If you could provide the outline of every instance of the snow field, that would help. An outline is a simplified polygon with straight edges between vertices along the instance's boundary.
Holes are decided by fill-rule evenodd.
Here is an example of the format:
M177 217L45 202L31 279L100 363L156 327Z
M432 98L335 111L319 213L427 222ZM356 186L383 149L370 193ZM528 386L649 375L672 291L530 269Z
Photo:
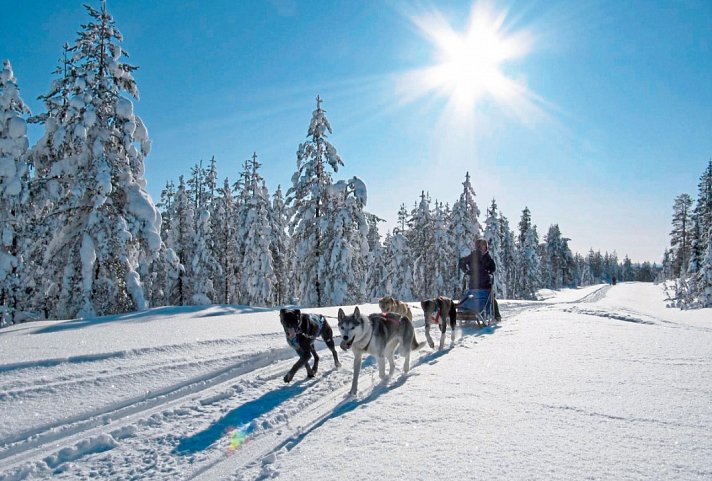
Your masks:
M626 284L610 288L600 286L558 293L543 303L501 301L504 322L488 329L461 328L454 348L436 352L426 347L413 355L411 372L402 376L402 359L397 358L394 378L381 383L373 358L366 356L357 397L348 397L353 355L338 349L343 368L334 370L331 354L319 340L320 373L310 380L302 369L288 386L281 379L297 357L284 341L277 313L225 307L156 310L125 318L20 325L0 332L0 341L12 362L0 366L0 412L17 414L1 417L0 472L1 481L42 479L199 480L333 479L335 474L379 480L408 479L569 479L708 479L712 473L711 346L710 312L684 312L658 308L664 303L660 289L654 285ZM414 309L418 341L424 341L422 311ZM319 309L334 326L338 308ZM243 433L240 443L231 447L231 433ZM375 312L376 305L366 305L364 312Z

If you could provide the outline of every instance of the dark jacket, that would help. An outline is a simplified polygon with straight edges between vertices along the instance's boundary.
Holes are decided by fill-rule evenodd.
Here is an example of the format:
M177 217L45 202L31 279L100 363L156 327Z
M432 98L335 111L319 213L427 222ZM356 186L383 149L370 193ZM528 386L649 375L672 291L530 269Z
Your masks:
M468 285L469 289L492 289L492 277L496 269L495 263L488 252L482 254L477 250L471 252L467 257L460 258L458 266L464 273L468 275Z

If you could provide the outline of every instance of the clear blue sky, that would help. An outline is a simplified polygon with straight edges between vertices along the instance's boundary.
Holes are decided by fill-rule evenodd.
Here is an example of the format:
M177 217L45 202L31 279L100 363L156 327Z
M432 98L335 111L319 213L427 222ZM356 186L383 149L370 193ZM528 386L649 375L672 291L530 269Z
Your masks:
M504 20L499 33L504 37L526 32L526 52L498 63L497 70L538 99L519 115L485 91L461 118L447 107L454 97L436 91L408 97L402 76L440 63L444 55L419 27L418 19L437 10L444 23L457 33L467 32L472 1L407 2L385 1L348 1L108 0L108 7L124 36L123 48L130 53L142 99L134 107L147 125L154 147L145 164L149 190L156 202L166 181L188 173L196 162L216 156L220 176L235 179L242 163L256 150L271 192L280 183L285 191L295 167L297 146L304 140L317 93L322 96L334 132L331 139L346 164L336 179L359 175L369 187L368 210L388 220L392 228L401 202L410 209L425 189L435 199L452 204L461 192L466 170L470 172L482 215L494 196L515 229L523 208L528 205L542 238L551 223L557 223L575 251L607 250L639 260L659 261L667 244L674 196L686 192L696 197L698 180L712 154L712 1L541 1L487 2ZM35 113L43 111L37 96L47 92L65 41L73 42L80 27L88 18L80 1L0 0L0 58L10 58L23 96Z

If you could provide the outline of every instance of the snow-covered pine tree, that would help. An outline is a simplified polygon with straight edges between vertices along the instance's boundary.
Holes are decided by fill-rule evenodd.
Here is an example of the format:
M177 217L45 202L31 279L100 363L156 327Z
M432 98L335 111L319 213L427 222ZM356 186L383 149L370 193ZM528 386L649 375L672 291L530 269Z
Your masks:
M471 184L469 171L467 172L465 181L463 183L463 191L457 201L453 204L452 213L450 224L450 234L454 241L457 257L463 257L469 254L474 248L476 240L482 237L482 228L478 220L480 213L479 209L475 201L475 192Z
M237 244L236 207L229 181L226 177L222 188L218 190L218 194L212 205L212 213L211 217L214 240L214 249L215 256L221 268L222 275L213 280L216 293L216 301L225 304L235 303L237 287L237 266L239 262Z
M386 287L387 293L402 301L408 301L416 299L414 295L413 256L407 238L396 228L386 244L386 254L384 262L385 266L386 276L384 283Z
M330 305L358 304L366 300L366 291L367 261L369 252L368 239L368 224L364 210L367 199L366 185L356 176L347 181L338 181L330 190L331 211L329 215L332 219L324 235L322 244L327 263L323 282L325 302Z
M710 159L706 168L700 178L698 185L698 194L694 211L694 215L698 219L700 232L699 243L703 251L708 244L709 234L712 230L712 159Z
M160 201L157 205L161 213L162 221L162 228L161 235L164 242L167 238L167 233L171 226L171 214L173 210L173 204L176 193L175 189L175 185L173 181L167 181L165 187L161 192L161 196Z
M435 201L435 208L432 213L434 249L433 252L433 263L434 269L430 274L434 283L434 292L438 295L444 295L451 297L457 292L459 275L458 276L457 263L459 258L456 249L454 239L450 236L451 231L449 222L452 216L448 206L443 206L442 202Z
M170 214L171 224L166 236L166 244L176 255L181 266L174 276L170 276L167 280L166 293L168 305L186 305L190 303L192 296L192 282L190 274L191 264L194 255L195 237L193 204L189 197L184 178L181 175Z
M562 236L558 224L553 224L550 228L544 240L544 254L541 260L542 286L548 288L557 290L567 286L571 287L575 284L574 277L574 267L573 256L568 246L568 239Z
M408 242L412 255L414 294L421 299L433 298L441 294L437 290L435 279L436 270L434 225L431 213L430 197L422 190L420 201L414 210L409 221Z
M216 161L214 156L212 156L208 167L206 168L204 178L204 205L208 206L208 210L211 210L212 203L215 199L218 189L218 177Z
M343 163L335 148L326 138L333 132L321 104L323 100L317 95L317 107L313 113L307 135L307 140L299 146L297 153L297 169L292 178L292 186L287 193L287 202L290 206L291 217L290 230L295 246L295 273L296 291L303 306L322 306L330 295L323 290L328 260L325 256L324 236L333 219L328 198L332 180L329 168L335 173Z
M692 222L691 218L692 212L692 198L687 194L681 194L675 198L673 208L672 230L670 234L671 238L671 246L673 253L673 276L678 277L687 272L691 248L691 238Z
M121 58L126 54L118 43L123 39L103 4L100 11L85 5L91 20L83 28L74 46L68 49L71 54L64 77L54 83L49 93L42 97L48 110L37 119L46 123L46 133L34 150L38 176L54 201L52 214L59 229L53 232L44 257L45 273L59 279L60 289L59 303L54 315L59 317L88 316L144 309L146 305L140 274L141 266L154 260L161 250L160 228L162 220L146 189L144 174L144 158L150 151L150 142L144 123L133 113L133 103L123 95L124 91L138 100L138 90L132 74L136 67L123 63Z
M384 220L372 214L366 214L366 218L369 228L367 238L369 249L367 264L367 281L366 294L367 300L373 301L379 299L391 291L386 289L385 282L386 277L385 262L386 250L380 239L380 234L378 228L378 223Z
M697 274L697 295L699 302L699 307L706 308L712 307L712 226L707 236L708 239L707 250L703 265Z
M292 287L291 282L293 270L293 262L294 256L291 238L288 233L289 223L287 208L282 193L281 186L278 185L277 189L272 197L272 207L270 211L270 218L272 234L270 247L272 255L275 276L275 280L273 305L283 305L290 302L292 294Z
M704 261L705 251L703 244L704 237L702 234L700 223L700 219L697 214L693 214L692 219L692 223L690 249L690 258L688 265L687 274L694 274L699 270Z
M516 255L516 244L514 234L510 228L508 219L500 212L499 217L501 245L501 252L500 256L502 264L497 266L497 270L501 279L503 279L503 290L507 289L502 295L503 298L513 298L515 288L517 268Z
M250 174L245 185L245 189L248 194L244 208L245 214L244 224L238 226L238 237L243 240L244 256L242 260L241 293L242 301L248 305L258 305L263 306L270 305L273 300L276 277L274 271L271 247L273 235L269 212L271 208L269 196L264 180L258 172L261 165L257 160L257 156L255 152L248 164L250 168Z
M500 217L495 199L493 199L487 211L487 215L483 237L487 241L490 255L495 263L496 271L494 278L493 287L496 298L507 298L508 294L507 287L505 282L503 257L504 253L503 248L502 227L500 223Z
M401 204L398 213L398 228L400 233L405 235L408 223L409 214L405 204Z
M538 251L539 242L536 227L531 224L531 214L527 206L524 208L519 225L519 229L517 251L517 273L516 298L527 299L536 299L536 291L540 286L540 261Z
M22 249L24 242L23 235L29 235L29 226L26 221L29 215L26 206L28 199L28 181L29 171L27 157L28 142L26 121L24 117L31 113L21 98L9 59L5 60L0 75L0 327L20 320L19 312L24 306L24 289L21 282L23 276Z
M623 264L621 272L621 281L625 282L634 281L635 279L635 273L633 267L632 262L627 253L624 258Z
M208 305L213 304L216 294L213 279L217 278L222 276L222 270L220 265L214 254L214 241L210 219L210 211L204 208L199 214L195 231L193 252L193 256L190 263L190 268L192 289L191 304L196 305Z

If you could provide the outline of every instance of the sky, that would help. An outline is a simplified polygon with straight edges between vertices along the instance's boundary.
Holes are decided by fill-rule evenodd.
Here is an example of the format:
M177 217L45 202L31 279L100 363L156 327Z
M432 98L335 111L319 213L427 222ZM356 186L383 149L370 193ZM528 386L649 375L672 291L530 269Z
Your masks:
M149 192L157 203L167 181L190 175L191 166L215 156L220 178L236 179L244 161L256 152L270 191L289 188L299 145L305 139L318 94L334 131L329 138L346 164L333 178L360 177L370 189L367 210L386 220L380 232L394 228L400 204L412 209L424 190L433 199L451 205L459 198L466 173L470 173L484 223L486 208L494 198L514 230L526 205L542 239L551 224L557 224L575 252L614 251L635 261L659 261L669 242L673 199L682 192L697 196L697 182L712 155L712 4L708 1L463 1L413 2L290 1L108 0L108 8L123 36L140 92L134 111L144 119L154 146L145 163ZM65 41L72 43L87 17L81 1L0 0L0 58L10 59L23 97L35 114L44 111L38 96L47 93ZM40 128L30 129L31 143L40 136Z

